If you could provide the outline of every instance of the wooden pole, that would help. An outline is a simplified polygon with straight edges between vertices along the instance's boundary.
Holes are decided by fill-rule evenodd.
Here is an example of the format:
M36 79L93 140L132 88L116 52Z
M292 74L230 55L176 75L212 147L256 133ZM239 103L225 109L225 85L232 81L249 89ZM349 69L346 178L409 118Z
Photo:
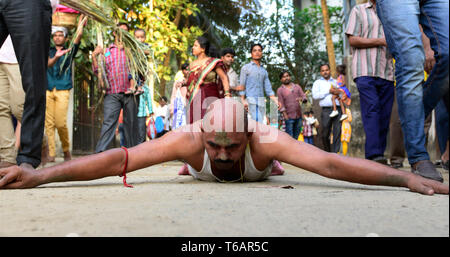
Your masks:
M324 27L326 39L327 50L330 68L331 70L331 76L335 78L336 76L336 63L335 59L334 46L332 40L328 10L327 5L327 1L325 0L321 0L321 2L323 18Z

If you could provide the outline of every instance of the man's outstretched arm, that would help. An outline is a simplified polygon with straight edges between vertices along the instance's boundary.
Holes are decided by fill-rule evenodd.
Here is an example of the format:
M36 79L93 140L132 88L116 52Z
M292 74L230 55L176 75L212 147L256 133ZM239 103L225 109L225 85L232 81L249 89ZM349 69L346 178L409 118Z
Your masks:
M409 188L411 191L429 195L436 193L445 194L449 194L449 186L445 184L432 180L427 179L409 172L394 169L384 165L371 161L359 158L345 157L337 154L325 152L313 146L293 139L284 133L279 133L277 141L271 144L270 151L273 151L275 159L318 174L329 178L368 185L377 185Z
M56 165L38 170L33 169L21 166L14 166L4 169L0 169L0 189L7 189L30 188L45 184L54 182L77 181L84 181L97 179L105 177L122 175L125 164L126 156L125 150L119 148L110 150L100 153L86 156ZM164 137L144 143L132 148L128 149L128 157L127 172L129 172L163 162L184 158L180 145L184 147L189 144L189 133L179 133L169 132Z

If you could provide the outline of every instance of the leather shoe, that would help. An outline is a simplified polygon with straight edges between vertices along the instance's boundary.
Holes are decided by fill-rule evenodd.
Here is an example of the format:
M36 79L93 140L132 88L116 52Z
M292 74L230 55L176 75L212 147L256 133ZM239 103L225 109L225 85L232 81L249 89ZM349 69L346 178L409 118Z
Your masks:
M444 181L442 176L440 172L436 170L436 169L434 165L431 161L427 160L423 160L416 163L412 165L411 170L412 172L421 176L425 178L430 179L441 182L441 183Z

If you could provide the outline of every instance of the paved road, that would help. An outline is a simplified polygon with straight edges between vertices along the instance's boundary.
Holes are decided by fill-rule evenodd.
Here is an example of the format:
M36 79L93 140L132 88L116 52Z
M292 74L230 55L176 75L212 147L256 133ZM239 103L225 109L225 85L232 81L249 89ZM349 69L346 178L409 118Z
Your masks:
M111 177L89 182L75 182L47 184L35 189L0 191L0 236L65 236L69 234L81 236L221 236L282 236L295 237L350 236L363 237L368 235L391 236L449 236L449 195L422 196L402 188L367 186L328 179L285 164L286 175L273 177L264 182L252 183L231 183L225 184L196 181L188 176L177 176L180 162L173 162L136 171L128 175L128 182L134 185L134 189L124 188L120 177ZM448 183L448 172L444 172L445 183Z

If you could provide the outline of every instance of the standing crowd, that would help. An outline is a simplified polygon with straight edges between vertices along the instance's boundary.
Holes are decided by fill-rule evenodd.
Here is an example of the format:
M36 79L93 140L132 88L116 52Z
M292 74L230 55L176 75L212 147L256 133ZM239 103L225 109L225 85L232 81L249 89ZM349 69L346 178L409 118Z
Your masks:
M267 71L262 62L264 47L260 44L252 44L249 51L252 60L236 72L232 67L236 53L232 48L225 48L218 52L205 37L198 37L192 47L193 62L183 64L175 77L170 100L162 95L158 100L158 107L154 106L152 92L144 76L132 77L126 60L125 47L115 33L115 41L105 48L98 46L92 53L92 67L95 73L105 77L102 129L94 152L98 153L106 151L118 132L121 136L121 146L129 148L162 136L168 131L203 119L210 104L219 98L235 98L241 102L252 120L281 128L292 138L314 145L319 135L325 151L347 155L351 136L352 113L350 107L353 99L347 82L354 80L359 94L362 120L366 137L364 158L396 168L402 167L403 161L388 160L385 156L388 136L394 131L391 114L398 116L397 129L404 135L395 137L404 141L390 147L404 145L412 172L427 178L443 182L442 176L431 161L426 148L425 120L435 109L438 138L443 166L448 169L448 1L371 1L355 6L351 11L345 31L352 50L351 74L346 74L347 66L337 66L335 78L331 76L330 64L318 64L319 77L312 85L312 99L317 101L322 111L316 119L312 110L302 111L302 104L310 101L300 85L293 83L292 74L286 70L279 75L281 85L275 93ZM67 50L68 32L65 27L51 27L52 6L50 1L1 0L0 8L0 97L0 168L18 165L28 165L36 169L42 163L56 161L55 129L60 137L65 162L71 159L67 117L72 79L72 65L80 44L82 33L77 34L72 46ZM284 169L277 159L269 165L271 175L283 175ZM273 119L266 107L267 97L277 108L281 119ZM146 30L134 29L134 36L145 46ZM86 20L81 14L77 30L82 32ZM187 164L180 169L179 175L192 174ZM121 23L117 26L125 31L131 31L127 23ZM20 10L21 16L12 15L13 8ZM12 119L16 120L15 133ZM50 37L54 46L50 48Z

